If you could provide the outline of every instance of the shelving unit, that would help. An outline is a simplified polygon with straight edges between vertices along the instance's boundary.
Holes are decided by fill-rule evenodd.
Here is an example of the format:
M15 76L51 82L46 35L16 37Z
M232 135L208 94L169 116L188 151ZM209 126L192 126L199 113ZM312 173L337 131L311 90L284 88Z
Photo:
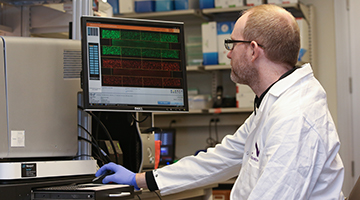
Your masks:
M236 20L242 11L252 7L247 6L242 6L244 7L201 9L178 10L163 12L135 13L116 15L114 17L136 18L143 19L149 19L173 21L183 21L185 25L185 30L196 31L201 31L200 27L201 23L212 21L227 21ZM59 23L46 23L46 19L50 19L56 22L57 18L62 18L66 15L66 21L72 21L71 17L67 14L63 14L58 11L45 8L34 7L33 13L29 12L29 25L23 27L30 29L29 33L41 34L41 32L63 31L67 31L66 23L60 23L60 26L54 27L54 25L59 25ZM278 6L284 7L296 17L304 17L307 21L309 25L310 62L313 64L313 68L316 68L315 56L313 54L314 45L312 39L314 34L313 29L314 23L312 6L308 6L300 3L296 4L283 4ZM230 71L231 67L230 65L209 65L201 66L187 66L188 73L204 73L211 74L213 79L211 85L213 94L219 81L218 78L222 75L218 72ZM33 6L38 6L44 4L75 2L79 0L0 0L0 3L9 4L15 6L24 6L30 8ZM205 115L224 114L243 113L247 115L251 112L253 108L244 109L234 108L222 108L220 109L213 109L191 110L188 114L195 115ZM0 24L0 31L12 32L14 28ZM77 7L73 10L73 18L83 11ZM165 116L170 114L155 113L156 116ZM59 17L51 19L55 12Z

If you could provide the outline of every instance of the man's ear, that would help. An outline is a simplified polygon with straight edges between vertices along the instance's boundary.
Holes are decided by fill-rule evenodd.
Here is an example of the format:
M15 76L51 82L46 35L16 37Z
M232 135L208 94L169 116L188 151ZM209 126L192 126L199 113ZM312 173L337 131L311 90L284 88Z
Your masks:
M261 54L263 50L255 41L252 41L250 44L250 45L252 52L252 56L251 61L254 62Z

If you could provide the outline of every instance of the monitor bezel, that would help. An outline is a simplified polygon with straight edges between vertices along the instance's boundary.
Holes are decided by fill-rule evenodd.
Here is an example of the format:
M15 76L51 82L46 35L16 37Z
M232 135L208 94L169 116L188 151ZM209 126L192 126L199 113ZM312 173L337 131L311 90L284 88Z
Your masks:
M103 111L126 112L188 112L189 110L187 87L186 63L185 48L184 22L180 22L155 20L142 19L124 18L95 17L97 16L81 16L81 32L82 66L82 81L81 81L83 92L83 109L87 111ZM176 27L180 29L180 44L183 51L180 56L180 59L184 61L181 63L181 67L184 71L183 76L183 88L184 106L171 106L149 105L118 105L114 106L108 105L94 105L89 103L89 96L88 63L88 55L86 31L86 22L98 23L110 23L132 25L137 25L165 27L173 28Z

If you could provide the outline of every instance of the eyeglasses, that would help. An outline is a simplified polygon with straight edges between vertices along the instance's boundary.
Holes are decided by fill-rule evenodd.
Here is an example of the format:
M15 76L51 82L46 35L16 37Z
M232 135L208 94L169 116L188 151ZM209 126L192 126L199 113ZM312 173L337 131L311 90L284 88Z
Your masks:
M241 43L239 42L246 43L251 43L252 41L237 40L225 39L224 42L225 48L228 50L233 50L234 46L234 43ZM264 46L260 44L257 45L261 47L264 48Z

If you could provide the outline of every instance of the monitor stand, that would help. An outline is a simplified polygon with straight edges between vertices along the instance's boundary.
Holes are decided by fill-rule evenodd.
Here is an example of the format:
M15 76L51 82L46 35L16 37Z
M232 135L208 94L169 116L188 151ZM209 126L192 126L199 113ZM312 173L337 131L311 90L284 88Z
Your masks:
M0 181L15 180L20 180L38 178L63 177L66 176L91 175L94 175L96 172L96 160L67 160L65 161L51 161L17 162L4 162L0 163Z

